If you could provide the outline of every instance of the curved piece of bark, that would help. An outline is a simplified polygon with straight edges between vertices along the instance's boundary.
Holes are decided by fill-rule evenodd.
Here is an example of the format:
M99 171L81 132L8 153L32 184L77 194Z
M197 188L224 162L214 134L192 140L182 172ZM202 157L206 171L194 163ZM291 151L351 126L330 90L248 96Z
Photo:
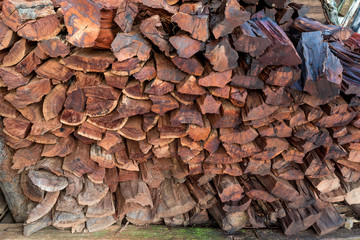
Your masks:
M208 15L192 15L181 12L177 12L179 13L175 13L171 18L171 21L177 23L180 28L185 31L190 33L191 36L195 39L205 42L210 36L208 25L208 21L209 17Z
M28 236L27 237L38 231L51 225L52 223L52 215L50 211L49 213L44 216L40 219L35 222L25 225L24 228L23 232L24 236Z
M78 47L90 47L94 46L95 42L100 32L100 19L101 17L100 12L101 6L93 1L86 0L82 0L74 2L68 0L60 1L60 4L64 14L64 21L67 28L68 32L67 40L72 44Z
M149 44L142 36L139 30L137 29L127 33L118 33L111 45L111 48L118 61L122 61L130 59L136 57L141 61L147 61L150 57L151 46Z
M146 100L150 98L144 92L144 83L139 82L141 81L133 80L132 80L128 82L125 88L124 90L123 88L123 93L127 96L134 99L141 100Z
M95 184L87 178L86 177L83 191L80 192L78 196L78 203L82 205L93 206L100 202L107 194L109 190L109 187L105 184Z
M35 185L39 187L39 188L48 192L54 192L59 191L65 188L68 184L68 182L65 177L57 176L54 174L44 170L30 170L28 174L29 177Z
M65 103L65 98L67 88L63 85L61 84L57 84L44 99L43 106L43 115L46 121L50 120L58 116L63 107L64 101Z
M180 35L173 36L169 38L169 41L173 47L177 50L177 53L180 58L189 58L191 57L198 52L204 49L205 45L204 42L199 41L192 38L186 34L178 34Z
M57 200L60 193L60 191L56 191L56 192L47 192L44 198L36 207L31 210L27 219L25 223L28 224L38 220L44 216L49 212L51 211L51 210L54 206Z
M206 44L206 48L205 57L209 60L211 64L213 69L216 71L221 72L225 71L229 69L232 69L238 66L237 59L238 61L238 55L236 51L232 48L229 42L228 37L224 37L220 39L215 41L212 41Z
M90 86L82 88L85 93L86 98L87 97L91 97L109 100L117 100L120 96L121 92L113 87L101 84L100 85L92 86Z

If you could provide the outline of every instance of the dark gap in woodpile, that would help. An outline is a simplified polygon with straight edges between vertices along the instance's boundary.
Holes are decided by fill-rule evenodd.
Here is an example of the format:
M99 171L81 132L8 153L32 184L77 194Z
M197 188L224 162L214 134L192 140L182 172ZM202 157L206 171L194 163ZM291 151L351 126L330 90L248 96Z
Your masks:
M355 214L360 214L360 80L360 35L346 28L325 25L304 17L309 8L286 0L216 0L212 1L162 0L40 0L29 1L3 0L0 18L0 99L1 133L0 180L8 205L16 222L25 222L24 232L26 236L50 225L60 229L69 229L73 232L98 231L117 222L129 222L136 225L163 224L170 226L206 226L213 223L231 234L243 228L281 227L286 235L293 235L310 227L322 236L345 225L345 219L334 206L349 206Z

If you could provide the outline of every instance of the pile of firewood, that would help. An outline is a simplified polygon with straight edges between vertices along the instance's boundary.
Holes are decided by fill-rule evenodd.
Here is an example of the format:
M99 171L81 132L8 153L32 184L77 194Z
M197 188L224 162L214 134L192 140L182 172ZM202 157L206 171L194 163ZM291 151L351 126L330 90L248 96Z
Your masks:
M3 146L0 162L0 185L6 195L15 220L25 219L24 235L28 235L49 225L62 229L71 228L72 232L96 231L123 220L137 225L164 224L172 226L205 225L214 220L224 230L234 232L244 227L260 228L281 226L287 236L312 227L319 234L326 234L344 225L344 220L331 203L346 203L360 214L360 36L349 29L323 25L303 17L308 8L285 0L215 0L211 1L165 0L3 0L0 29L0 114L2 118L2 140L11 150Z

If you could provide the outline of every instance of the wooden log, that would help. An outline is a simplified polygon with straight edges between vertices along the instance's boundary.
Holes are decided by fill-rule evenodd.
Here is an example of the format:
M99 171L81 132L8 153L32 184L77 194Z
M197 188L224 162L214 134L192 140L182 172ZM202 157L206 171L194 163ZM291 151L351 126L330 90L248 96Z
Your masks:
M203 42L195 40L188 35L186 34L179 34L175 36L170 36L169 41L171 44L176 50L179 57L184 58L189 58L191 57L198 52L204 49L205 45Z
M212 66L212 67L215 71L222 72L237 67L238 54L237 53L231 46L229 42L228 37L224 37L219 40L214 41L210 42L206 45L205 57L209 60Z
M303 85L304 87L304 91L308 92L312 95L317 96L321 99L328 99L339 95L341 79L342 67L339 60L331 53L328 44L322 42L323 40L320 32L315 32L311 33L303 33L301 40L300 39L298 50L300 55L303 60L303 64L302 66L305 71L302 72L302 75L305 80ZM321 57L317 62L320 64L317 67L319 70L315 72L322 73L323 74L318 75L311 71L309 63L310 58L313 59L316 57ZM333 76L330 80L328 77L329 75ZM314 53L314 55L310 55L310 51ZM326 52L325 56L320 54ZM309 49L311 49L318 52L316 53ZM321 88L317 88L317 86L322 86ZM325 71L332 71L328 72Z
M47 214L52 209L56 202L60 193L60 191L55 191L57 192L48 192L45 196L42 202L39 203L36 207L32 209L26 221L26 224L28 224L38 220Z
M9 51L2 61L2 65L6 67L13 66L19 63L33 48L30 43L30 42L23 38L20 39L20 40L15 43L14 44Z
M192 15L185 13L181 12L177 12L179 13L175 13L171 18L171 21L177 23L180 28L185 31L189 33L194 39L204 42L208 39L210 35L208 27L208 22L209 16L207 15Z

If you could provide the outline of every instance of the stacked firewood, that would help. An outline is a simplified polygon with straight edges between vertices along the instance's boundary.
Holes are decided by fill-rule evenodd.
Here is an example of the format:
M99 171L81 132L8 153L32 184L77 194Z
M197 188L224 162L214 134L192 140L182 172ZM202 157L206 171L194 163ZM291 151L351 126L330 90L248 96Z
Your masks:
M259 228L281 226L288 236L313 226L318 234L325 234L343 226L344 220L331 204L344 202L360 213L360 98L360 36L347 29L325 25L303 18L308 8L285 0L216 0L212 1L164 0L23 0L4 0L2 4L0 50L0 114L3 118L2 141L13 150L5 152L11 162L0 164L0 179L7 182L1 186L5 194L19 194L13 200L27 207L24 235L28 235L49 225L62 229L71 228L72 232L96 231L123 220L137 225L162 224L173 226L204 225L214 220L224 230L234 232L244 227ZM15 218L26 213L14 214L19 208L13 207L13 213Z

